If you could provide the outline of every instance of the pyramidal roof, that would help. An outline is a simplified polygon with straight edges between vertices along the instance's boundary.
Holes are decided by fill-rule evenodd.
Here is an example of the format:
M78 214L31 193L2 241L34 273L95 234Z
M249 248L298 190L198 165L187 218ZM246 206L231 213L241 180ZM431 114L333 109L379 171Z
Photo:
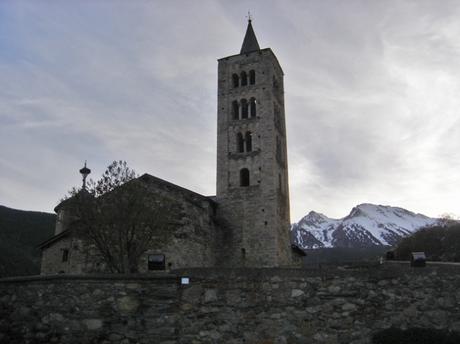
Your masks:
M251 23L251 19L248 20L248 25L240 53L241 54L249 53L250 52L260 50L260 48L255 34Z

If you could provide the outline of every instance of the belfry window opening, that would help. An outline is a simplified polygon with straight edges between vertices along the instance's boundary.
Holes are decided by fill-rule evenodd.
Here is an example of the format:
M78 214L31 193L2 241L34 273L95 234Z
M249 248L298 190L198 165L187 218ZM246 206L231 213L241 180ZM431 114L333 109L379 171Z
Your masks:
M238 133L237 136L237 150L239 153L243 153L244 151L244 140L243 135L242 133Z
M245 135L245 144L246 152L251 152L252 150L252 134L249 130Z
M255 83L256 78L255 71L255 70L250 70L249 73L249 81L250 85L254 85Z
M242 98L239 103L237 100L232 101L231 106L231 118L234 120L253 118L255 118L257 114L257 102L255 98L251 97L249 101L247 101L249 100Z
M232 76L232 80L233 88L235 88L239 87L239 76L237 74L233 74Z
M236 100L232 102L232 116L234 120L238 120L239 118L239 107L238 100L237 102Z
M251 97L249 102L250 112L250 117L252 118L256 116L256 100L253 96L252 99Z
M241 118L243 119L247 119L249 114L249 110L248 101L246 99L242 99L241 102Z
M248 79L247 74L244 70L240 75L241 75L241 86L247 86L248 84Z

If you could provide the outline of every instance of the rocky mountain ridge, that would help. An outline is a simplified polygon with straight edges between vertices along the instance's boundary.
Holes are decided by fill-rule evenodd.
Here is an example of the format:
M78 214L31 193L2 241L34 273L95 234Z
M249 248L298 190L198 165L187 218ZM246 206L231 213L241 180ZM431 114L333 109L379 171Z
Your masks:
M434 225L438 223L439 219L431 218L421 214L417 214L402 208L364 203L354 207L348 215L340 219L333 219L319 213L312 211L309 213L298 222L293 224L291 229L294 242L300 247L304 249L310 249L334 247L363 248L377 246L392 246L396 244L403 238L411 234L421 228Z

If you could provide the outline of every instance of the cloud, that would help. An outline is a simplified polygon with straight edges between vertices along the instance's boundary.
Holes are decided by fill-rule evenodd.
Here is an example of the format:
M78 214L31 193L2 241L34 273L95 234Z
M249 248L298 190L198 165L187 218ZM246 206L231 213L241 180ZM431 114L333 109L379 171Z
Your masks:
M446 212L459 213L458 205L460 154L459 92L460 88L459 5L457 1L388 1L384 2L348 1L281 2L277 1L249 2L202 1L199 6L189 1L85 2L25 2L5 1L0 4L0 72L4 81L0 90L0 143L2 147L0 185L0 203L21 208L50 211L66 190L80 182L78 170L86 158L96 178L113 159L124 159L140 173L148 172L203 194L214 194L215 186L217 58L237 53L243 38L247 9L253 13L255 30L262 47L270 46L278 56L285 73L285 97L288 133L292 220L297 220L312 208L333 217L343 217L356 203L371 202L401 206L433 216Z

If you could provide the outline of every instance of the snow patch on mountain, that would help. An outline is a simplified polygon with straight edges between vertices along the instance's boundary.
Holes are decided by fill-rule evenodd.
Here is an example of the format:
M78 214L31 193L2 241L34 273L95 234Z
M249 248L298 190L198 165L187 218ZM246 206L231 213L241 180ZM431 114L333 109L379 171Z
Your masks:
M366 247L384 245L394 245L402 238L421 228L436 224L439 220L434 218L430 218L424 215L414 213L402 208L364 203L357 206L352 209L349 215L341 219L333 219L319 213L312 211L291 227L294 241L298 246L306 249L310 249L326 247Z

